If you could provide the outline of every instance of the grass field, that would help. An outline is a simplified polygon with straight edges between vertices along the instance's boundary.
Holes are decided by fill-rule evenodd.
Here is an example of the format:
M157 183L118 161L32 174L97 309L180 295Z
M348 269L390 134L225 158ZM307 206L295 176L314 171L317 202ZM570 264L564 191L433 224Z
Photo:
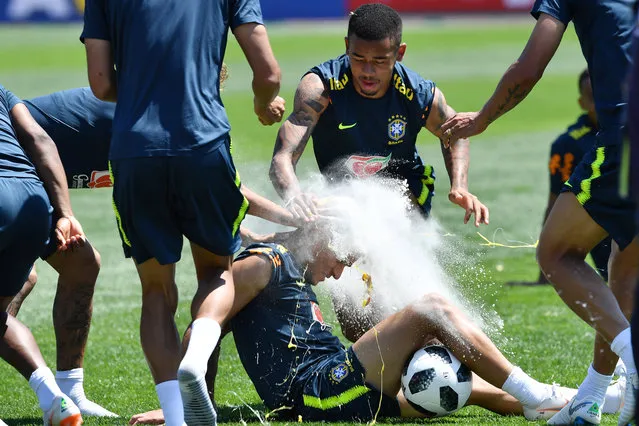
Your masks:
M434 202L434 216L451 235L444 242L460 249L469 262L457 262L450 270L483 303L495 308L504 322L496 341L509 358L539 380L573 386L579 384L591 359L593 332L565 307L551 288L505 288L505 281L536 278L534 249L483 248L474 228L462 224L462 211L448 202L445 196L448 186L437 140L423 132L418 144L422 157L439 171L439 195ZM473 139L470 188L491 210L491 223L481 233L499 241L536 242L547 195L546 164L550 141L578 116L576 77L585 65L574 34L571 29L539 86L517 110L510 113L481 136ZM132 414L158 407L151 378L139 342L140 287L133 264L123 258L111 208L109 190L79 190L72 193L73 206L94 246L101 252L103 265L96 292L93 322L85 360L86 390L89 397L123 416L115 420L86 419L86 425L124 425ZM414 20L407 24L404 35L408 48L405 64L438 83L452 106L460 111L478 109L490 95L503 71L520 53L534 20L505 17L488 21ZM79 26L43 26L39 27L0 27L0 83L21 97L26 98L86 84L84 50L78 40ZM277 128L261 128L252 111L249 70L237 45L231 39L226 59L231 73L223 95L231 120L236 162L246 184L274 198L266 172ZM274 25L269 28L272 44L283 71L282 94L292 107L292 93L302 73L313 65L343 53L344 22L323 25L293 24ZM224 341L216 392L220 421L238 423L260 421L249 406L264 416L265 410L240 364L231 338ZM39 283L20 315L21 320L31 327L50 366L55 369L55 350L51 314L56 277L49 266L38 261ZM6 365L0 363L0 417L10 425L41 425L37 402L26 381ZM500 417L478 408L466 408L450 417L430 421L437 424L512 425L528 423L521 417ZM177 322L182 331L189 321L189 302L195 288L194 270L186 248L177 278L181 293ZM309 147L300 167L302 175L317 171ZM484 272L477 276L467 265L480 264ZM266 224L250 218L248 224L266 230ZM616 418L607 415L602 424L616 424Z

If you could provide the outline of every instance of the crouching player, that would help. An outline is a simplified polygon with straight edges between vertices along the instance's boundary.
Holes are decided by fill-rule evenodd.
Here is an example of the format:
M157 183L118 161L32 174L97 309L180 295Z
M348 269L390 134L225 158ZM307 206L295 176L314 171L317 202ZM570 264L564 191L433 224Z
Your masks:
M4 311L25 280L33 263L48 242L53 211L56 215L54 240L60 250L81 247L84 242L83 230L73 214L61 164L53 142L33 119L26 108L15 95L0 86L0 207L0 269L2 276L0 283L0 356L22 374L36 394L40 407L44 413L44 425L59 425L74 426L83 423L80 411L67 395L63 393L46 364L30 331L16 319Z
M240 358L258 393L268 408L287 418L309 420L369 421L379 417L425 417L406 401L400 389L401 370L413 353L435 338L443 343L474 372L473 389L467 405L478 405L501 414L522 414L531 420L549 418L566 404L575 391L537 382L507 360L486 335L460 311L439 295L430 294L381 322L367 332L349 348L344 347L323 321L313 286L330 277L339 279L345 267L351 264L352 257L334 252L330 232L317 223L294 232L278 244L264 243L252 245L239 255L233 265L236 294L230 323ZM129 424L162 424L161 410L133 416Z

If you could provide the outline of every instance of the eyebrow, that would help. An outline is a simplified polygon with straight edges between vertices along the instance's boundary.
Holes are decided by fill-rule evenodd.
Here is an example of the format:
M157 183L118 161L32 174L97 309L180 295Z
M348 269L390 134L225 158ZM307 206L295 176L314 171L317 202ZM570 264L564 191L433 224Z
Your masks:
M392 57L392 53L384 56L376 56L372 58L374 59L388 59ZM354 56L360 58L364 58L364 56L357 53L353 51L349 52Z

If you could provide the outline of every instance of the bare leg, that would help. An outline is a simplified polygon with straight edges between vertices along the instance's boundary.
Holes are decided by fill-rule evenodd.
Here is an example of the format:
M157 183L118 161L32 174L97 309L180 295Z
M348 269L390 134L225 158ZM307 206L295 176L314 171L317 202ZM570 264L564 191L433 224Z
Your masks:
M431 339L435 337L451 350L453 354L473 371L487 380L493 385L501 388L513 368L512 364L506 359L485 334L460 311L439 295L431 294L386 319L369 331L353 345L353 349L366 371L366 381L388 395L397 395L400 387L400 378L405 361L418 349L422 347ZM382 364L385 368L382 377Z
M137 266L138 272L142 285L142 306L140 330L141 344L154 379L156 384L176 379L181 350L180 340L174 318L178 300L177 290L174 279L175 273L175 264L161 265L154 259L150 259Z
M585 261L586 254L608 234L587 214L573 193L561 193L543 228L537 253L540 265L559 295L570 308L601 335L605 341L610 342L629 325L614 296L603 280Z
M6 361L17 370L27 381L35 370L46 365L35 340L29 329L16 319L5 312L0 312L0 334L2 337L0 340L0 357Z
M31 293L37 282L37 275L35 263L30 272L27 280L18 294L15 295L12 300L10 300L6 308L6 312L16 318L22 305L27 296ZM1 308L4 310L4 307Z
M57 252L48 257L47 261L59 274L57 290L53 308L53 314L57 348L57 370L64 371L83 367L84 356L92 315L92 303L95 286L100 268L100 254L88 243L69 252Z

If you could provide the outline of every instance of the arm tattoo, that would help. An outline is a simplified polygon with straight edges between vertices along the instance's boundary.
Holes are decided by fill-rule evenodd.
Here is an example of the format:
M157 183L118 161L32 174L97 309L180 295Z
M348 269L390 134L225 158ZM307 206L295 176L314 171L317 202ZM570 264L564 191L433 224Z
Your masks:
M514 107L522 100L525 98L528 93L528 90L524 88L519 84L515 84L513 88L507 88L508 94L506 98L503 103L498 106L496 111L487 119L489 124Z

